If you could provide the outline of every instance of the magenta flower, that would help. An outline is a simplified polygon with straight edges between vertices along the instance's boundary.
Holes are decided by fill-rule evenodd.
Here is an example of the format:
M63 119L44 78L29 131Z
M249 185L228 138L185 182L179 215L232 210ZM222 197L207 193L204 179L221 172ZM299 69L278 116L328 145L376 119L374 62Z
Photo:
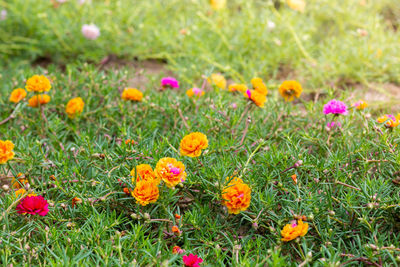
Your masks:
M41 216L43 216L47 215L48 211L48 202L41 196L27 196L21 200L19 204L16 208L17 212L20 214L30 214L34 215L37 214Z
M161 87L165 89L166 88L168 87L173 88L179 88L179 83L175 78L171 77L164 77L163 79L162 77L161 83Z
M200 265L203 261L203 259L202 259L196 255L191 254L188 256L183 256L183 261L185 266L190 267L199 267Z
M251 91L250 90L246 90L246 93L249 99L251 99Z
M345 103L342 102L335 99L332 99L334 100L330 100L327 104L325 104L323 108L323 112L325 115L330 114L338 114L347 115L348 113L347 107Z

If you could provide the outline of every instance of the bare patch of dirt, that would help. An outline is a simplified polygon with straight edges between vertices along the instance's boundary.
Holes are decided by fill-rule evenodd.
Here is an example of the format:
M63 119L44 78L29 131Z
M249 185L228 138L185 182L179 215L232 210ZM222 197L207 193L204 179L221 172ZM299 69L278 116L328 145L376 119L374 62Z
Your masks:
M385 110L389 109L395 113L400 111L400 86L392 83L382 83L384 84L376 83L371 83L367 85L358 84L354 86L354 98L358 97L364 100L369 103L372 108L385 109Z

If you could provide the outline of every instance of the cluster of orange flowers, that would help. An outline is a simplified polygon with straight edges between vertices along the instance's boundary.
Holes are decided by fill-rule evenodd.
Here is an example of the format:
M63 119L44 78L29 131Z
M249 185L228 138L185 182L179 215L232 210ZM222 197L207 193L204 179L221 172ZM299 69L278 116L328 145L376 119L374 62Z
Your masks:
M132 192L125 187L124 192L130 192L139 204L144 206L148 204L156 202L159 197L159 191L158 187L162 180L166 186L170 188L173 188L186 180L187 174L185 170L185 166L182 162L170 157L164 157L159 160L154 170L149 164L140 164L131 170L132 182L136 185ZM181 141L180 151L182 156L197 157L201 155L202 149L208 148L208 142L207 138L203 133L195 132L184 137Z
M35 94L28 101L28 106L35 108L45 105L51 101L51 97L47 94L42 94L45 92L49 92L51 88L51 84L48 78L42 75L34 75L26 81L25 89L29 92L34 92ZM68 102L65 110L69 118L73 118L82 113L84 107L84 103L82 98L78 97L70 100ZM10 102L17 103L21 101L27 96L27 92L21 88L17 88L11 92L9 99Z

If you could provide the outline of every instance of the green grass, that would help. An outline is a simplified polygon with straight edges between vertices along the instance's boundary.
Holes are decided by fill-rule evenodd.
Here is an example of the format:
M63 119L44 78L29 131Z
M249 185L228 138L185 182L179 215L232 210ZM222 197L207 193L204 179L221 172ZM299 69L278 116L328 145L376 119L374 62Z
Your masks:
M353 84L399 83L399 56L394 44L399 43L398 27L400 11L394 0L370 1L363 7L358 1L308 1L305 14L292 11L283 2L277 10L267 1L230 0L228 9L212 13L206 1L98 1L81 7L72 0L56 9L47 1L20 0L0 1L0 7L8 9L8 19L0 22L0 122L14 112L15 117L0 126L0 140L12 140L15 145L15 159L0 167L0 182L5 183L5 176L16 176L19 172L28 177L30 188L47 199L51 205L47 216L22 216L14 210L17 203L12 190L0 190L0 261L1 265L80 266L94 265L139 266L182 266L182 255L172 255L172 247L178 245L188 253L197 254L205 260L203 266L296 266L302 263L306 266L326 266L355 265L396 266L400 260L399 203L400 156L398 150L400 126L390 131L376 122L376 118L391 109L388 104L382 109L351 110L348 115L335 118L343 124L341 129L327 131L325 125L334 118L322 114L322 106L335 96L349 105L355 100L351 88ZM188 177L184 184L174 189L161 185L158 202L141 207L134 198L123 193L119 180L131 187L130 169L144 162L154 167L162 157L174 157L185 164ZM162 61L181 81L181 90L160 92L158 88L163 72L146 76L146 82L137 87L145 93L141 103L123 102L120 93L141 72L137 67L100 68L98 62L111 53L127 61L154 59ZM208 87L205 96L195 101L185 96L185 90L203 82L202 75L208 76L212 72L221 72L232 81L248 83L256 74L264 79L269 89L268 99L264 109L256 107L239 94ZM44 117L38 110L27 106L27 101L14 105L7 100L13 88L24 87L26 79L35 74L44 74L52 80L51 101L44 109ZM252 190L251 206L239 215L229 215L222 204L221 193L226 177L239 174ZM198 130L207 135L210 147L198 158L182 157L175 151L184 135ZM305 236L287 243L281 241L280 230L298 216L306 216L310 229ZM295 103L285 103L277 91L280 81L287 78L300 80L306 92ZM64 106L70 98L80 96L85 102L84 112L77 119L68 119ZM101 37L94 41L85 40L80 32L82 24L93 22L101 28ZM176 213L182 215L181 237L170 235L172 222ZM44 68L31 64L45 57L53 62ZM359 37L357 28L368 30L368 37ZM276 29L268 30L266 26L269 20L276 22ZM73 197L80 197L83 203L72 207ZM129 147L124 141L129 138L138 142ZM178 33L183 27L189 31L185 36ZM297 174L297 186L290 178ZM377 50L382 49L382 57L376 57ZM322 96L315 99L313 91Z

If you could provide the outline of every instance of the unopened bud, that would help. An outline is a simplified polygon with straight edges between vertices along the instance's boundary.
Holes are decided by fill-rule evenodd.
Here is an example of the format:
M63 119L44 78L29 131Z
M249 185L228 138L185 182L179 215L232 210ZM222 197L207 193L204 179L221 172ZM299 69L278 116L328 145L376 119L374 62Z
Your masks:
M10 189L8 185L3 185L2 188L5 192L9 191L9 189Z

